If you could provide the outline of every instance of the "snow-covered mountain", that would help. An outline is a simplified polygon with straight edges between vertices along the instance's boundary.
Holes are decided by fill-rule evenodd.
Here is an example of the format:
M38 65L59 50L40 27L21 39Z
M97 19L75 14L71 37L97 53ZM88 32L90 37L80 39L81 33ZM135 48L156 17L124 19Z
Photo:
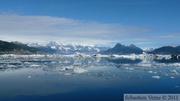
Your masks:
M143 48L143 51L146 52L151 52L155 49L153 48Z
M97 53L101 51L104 51L110 48L108 47L104 47L94 46L76 45L68 44L66 45L61 43L53 42L55 41L50 41L50 42L45 44L33 43L27 43L28 46L35 47L41 50L42 51L43 51L47 53L54 53L69 54L74 54L75 52L84 53L88 54Z

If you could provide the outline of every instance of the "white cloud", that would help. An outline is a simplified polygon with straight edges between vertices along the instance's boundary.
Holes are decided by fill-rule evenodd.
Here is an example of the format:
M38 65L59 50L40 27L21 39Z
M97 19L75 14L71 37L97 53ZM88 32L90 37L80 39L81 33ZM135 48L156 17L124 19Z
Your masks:
M111 42L116 41L124 40L133 38L135 39L145 35L153 31L150 29L144 28L131 26L127 26L118 24L109 24L94 22L90 22L71 19L65 18L56 17L44 16L23 16L16 14L0 14L0 39L2 40L11 41L32 42L39 42L56 41L64 43L83 44L103 44Z

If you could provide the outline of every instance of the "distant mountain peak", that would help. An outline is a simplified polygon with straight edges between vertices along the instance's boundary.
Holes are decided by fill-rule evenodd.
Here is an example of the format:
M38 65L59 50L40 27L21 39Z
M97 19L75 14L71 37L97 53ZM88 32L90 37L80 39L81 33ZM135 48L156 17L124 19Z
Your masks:
M149 53L156 54L180 54L180 46L175 47L169 46L164 46L159 48L158 48L151 52Z
M121 43L117 43L116 45L121 45Z
M119 43L117 43L114 47L109 49L106 51L101 52L99 53L106 54L140 54L144 51L138 47L134 46L136 45L131 44L130 46L126 46Z
M114 49L118 49L123 47L125 46L119 43L118 43L112 48Z
M137 47L133 44L132 44L128 47Z
M51 41L46 45L51 46L58 46L59 44L58 43L54 41Z

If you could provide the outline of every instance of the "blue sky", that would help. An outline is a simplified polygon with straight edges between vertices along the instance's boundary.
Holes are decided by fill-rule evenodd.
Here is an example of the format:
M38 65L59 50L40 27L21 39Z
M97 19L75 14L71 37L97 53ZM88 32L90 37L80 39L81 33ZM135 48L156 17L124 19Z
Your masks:
M112 46L118 42L126 45L133 44L143 48L148 47L157 47L166 45L170 45L175 46L180 45L180 5L180 0L0 0L0 39L8 41L20 41L25 43L28 42L45 42L53 40L67 44L86 44L91 45L95 44L102 45L108 45Z

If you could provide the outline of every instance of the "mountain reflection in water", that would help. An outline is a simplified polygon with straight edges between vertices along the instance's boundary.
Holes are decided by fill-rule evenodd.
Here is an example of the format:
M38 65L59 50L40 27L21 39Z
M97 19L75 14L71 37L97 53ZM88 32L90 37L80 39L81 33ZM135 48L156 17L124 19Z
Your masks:
M110 101L119 101L123 100L123 94L126 93L180 93L180 64L179 60L174 60L162 58L160 59L156 58L142 57L138 57L134 58L130 57L94 57L88 56L84 57L64 56L59 56L57 57L53 56L49 57L41 56L0 56L0 101L32 101L36 100L51 101L51 100L56 101L62 100L67 101L72 101L83 100L90 101L95 100Z

